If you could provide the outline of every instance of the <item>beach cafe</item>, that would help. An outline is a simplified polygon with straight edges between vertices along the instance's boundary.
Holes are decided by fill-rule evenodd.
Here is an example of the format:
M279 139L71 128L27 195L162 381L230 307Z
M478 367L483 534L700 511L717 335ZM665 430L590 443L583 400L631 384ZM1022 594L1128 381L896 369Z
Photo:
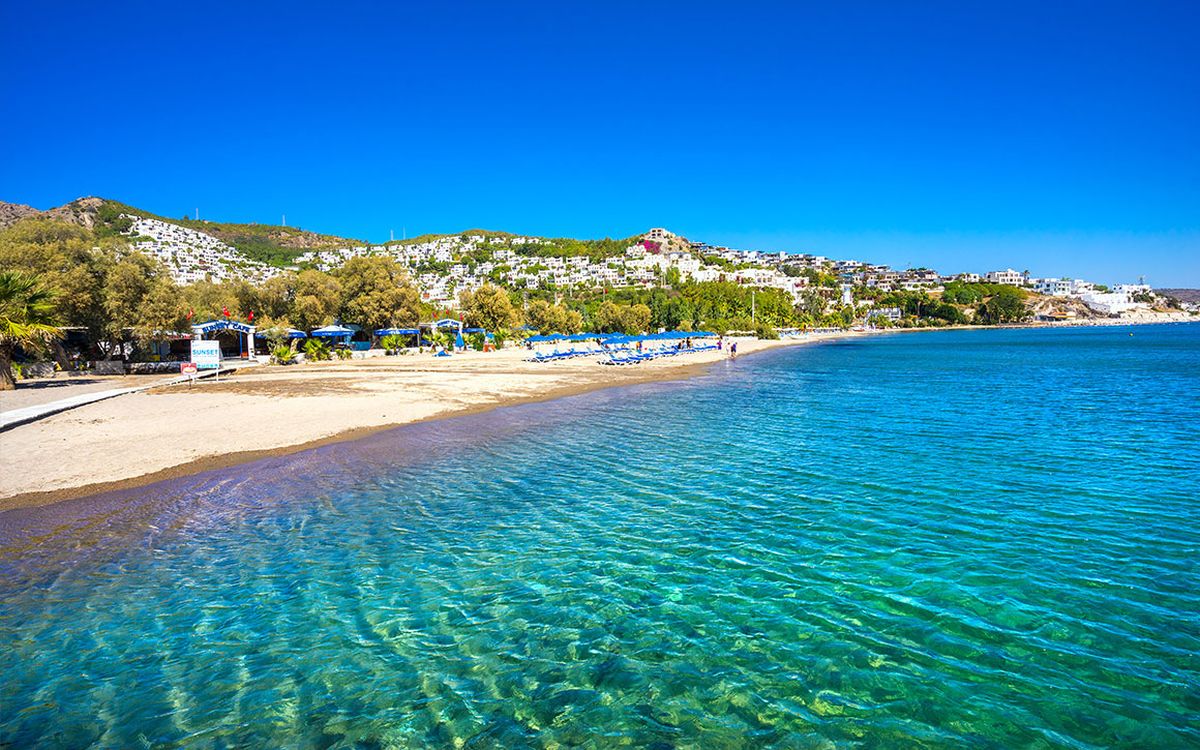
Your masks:
M421 346L423 343L420 328L384 328L374 330L374 335L377 340L390 336L396 336L404 338L406 342L411 342L409 346Z
M349 345L352 337L356 331L348 327L335 324L311 330L310 337L328 339L331 345Z
M455 331L455 337L453 348L460 351L466 348L464 334L482 333L487 340L492 337L484 328L472 327L465 327L462 321L449 318L439 320L420 324L418 328L428 330L430 335L426 338L432 338L433 333L442 329L451 329Z
M253 354L256 326L228 319L218 319L192 325L193 338L197 340L217 340L220 345L222 359L250 358Z

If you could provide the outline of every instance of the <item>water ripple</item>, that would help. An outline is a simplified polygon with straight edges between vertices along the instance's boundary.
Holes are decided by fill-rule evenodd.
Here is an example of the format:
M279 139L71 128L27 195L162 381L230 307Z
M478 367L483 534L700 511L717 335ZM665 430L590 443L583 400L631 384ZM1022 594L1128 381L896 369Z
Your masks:
M712 375L685 383L642 386L393 431L362 441L43 510L0 514L0 747L56 747L537 748L1144 747L1200 747L1200 491L1200 339L1194 326L1152 329L946 333L821 345L720 365Z

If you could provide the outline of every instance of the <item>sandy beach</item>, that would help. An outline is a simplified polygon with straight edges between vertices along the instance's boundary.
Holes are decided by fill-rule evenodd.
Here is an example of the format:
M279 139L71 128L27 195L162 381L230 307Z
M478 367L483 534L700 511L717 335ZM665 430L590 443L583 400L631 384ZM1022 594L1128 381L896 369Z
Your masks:
M127 487L363 435L379 429L525 402L546 400L601 388L688 377L729 356L722 350L667 357L631 366L601 366L596 356L546 363L525 361L531 353L521 348L488 353L468 352L438 359L427 353L303 365L252 367L216 382L202 381L193 386L166 386L90 404L0 433L0 510L44 504L103 491ZM48 392L60 398L73 389L96 389L104 385L93 384L11 392L0 404L4 410L46 401ZM847 332L776 341L738 340L739 357L774 348L867 334ZM114 378L111 387L124 387L137 378Z
M46 504L99 492L130 487L366 435L381 429L527 402L543 401L602 388L690 377L729 357L725 350L666 357L630 366L601 366L596 356L553 362L528 362L529 350L511 348L495 353L466 352L439 359L429 353L284 366L252 366L215 382L160 387L83 406L0 432L0 510ZM54 383L0 394L0 411L28 406L84 392L170 379L163 376L127 376L87 380L81 384ZM777 341L737 339L739 357L775 348L860 336L954 329L954 327L815 334ZM1162 318L1090 321L1090 326L1194 322ZM1076 323L1035 323L1004 327L1071 327L1088 324Z

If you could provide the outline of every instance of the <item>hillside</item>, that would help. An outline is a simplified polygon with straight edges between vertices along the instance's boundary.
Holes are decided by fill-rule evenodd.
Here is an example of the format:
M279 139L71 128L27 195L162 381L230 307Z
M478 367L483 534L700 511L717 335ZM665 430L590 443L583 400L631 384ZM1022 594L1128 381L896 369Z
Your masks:
M45 211L25 205L0 202L0 229L26 218L46 218L81 226L99 238L118 237L127 241L132 248L163 261L177 283L185 284L208 279L216 281L239 279L260 283L293 265L331 270L360 255L389 255L407 264L413 272L445 276L453 264L460 263L472 271L482 268L484 273L501 268L529 267L540 272L561 261L604 263L621 258L628 247L639 238L584 240L527 236L500 231L473 229L453 234L432 234L376 245L359 240L312 232L292 227L165 217L118 201L96 197L84 197ZM509 258L507 265L492 262L497 251ZM454 284L437 283L444 293L453 295ZM536 286L542 282L530 275L524 282Z
M23 218L40 216L73 223L103 235L130 234L133 223L124 217L137 217L173 225L214 238L238 253L247 261L282 268L324 251L371 245L363 240L313 232L294 227L249 223L221 222L162 216L115 200L96 197L83 197L56 208L41 210L22 204L0 202L0 230ZM620 256L637 237L585 240L528 236L493 230L471 229L457 233L421 235L417 237L383 243L380 247L397 249L425 245L441 241L465 245L491 241L501 243L518 254L527 257L562 257L584 256L600 259Z
M360 240L315 233L294 227L224 222L165 217L115 200L96 197L83 197L59 207L42 211L26 205L0 202L0 229L8 226L23 218L40 216L73 223L102 234L127 233L131 225L123 216L138 217L174 225L211 236L239 252L246 260L278 267L292 263L296 257L308 251L367 244Z
M24 204L9 203L0 201L0 229L4 229L22 219L40 214L39 210Z
M1165 288L1154 290L1156 294L1164 297L1173 298L1185 303L1200 304L1200 289L1184 288Z

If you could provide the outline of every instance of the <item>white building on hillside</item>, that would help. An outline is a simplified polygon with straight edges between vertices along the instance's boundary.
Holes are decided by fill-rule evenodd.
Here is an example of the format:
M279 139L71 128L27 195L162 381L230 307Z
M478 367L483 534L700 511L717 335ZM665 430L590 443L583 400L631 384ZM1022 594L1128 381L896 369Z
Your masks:
M1091 292L1083 295L1081 299L1088 307L1097 312L1108 315L1116 316L1126 312L1147 307L1145 303L1136 302L1132 300L1130 293L1122 291L1114 291L1105 293ZM1137 286L1135 285L1121 285L1125 286Z
M646 239L657 242L664 243L676 238L677 235L663 228L652 228L646 233L645 238Z
M1073 293L1074 283L1072 279L1058 278L1033 279L1033 288L1037 293L1049 296L1058 296L1062 297L1069 296Z
M1003 271L994 271L986 273L984 279L988 283L1020 286L1025 283L1026 277L1021 273L1010 268Z

